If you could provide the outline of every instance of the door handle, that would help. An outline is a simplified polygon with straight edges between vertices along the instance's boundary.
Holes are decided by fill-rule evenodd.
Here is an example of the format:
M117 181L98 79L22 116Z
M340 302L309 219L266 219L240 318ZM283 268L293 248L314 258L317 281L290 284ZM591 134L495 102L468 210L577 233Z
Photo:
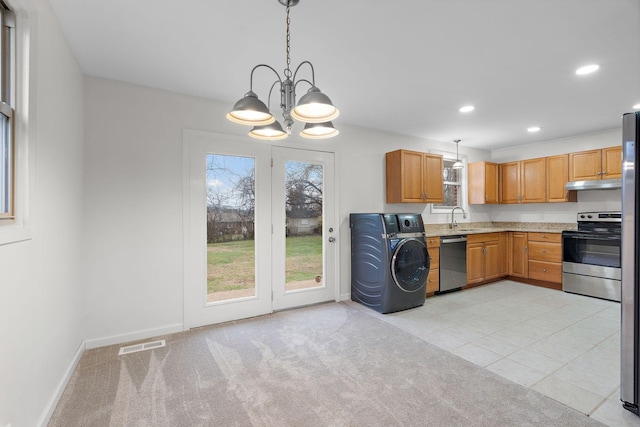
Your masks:
M332 243L335 242L335 238L334 237L330 237L329 236L328 241Z

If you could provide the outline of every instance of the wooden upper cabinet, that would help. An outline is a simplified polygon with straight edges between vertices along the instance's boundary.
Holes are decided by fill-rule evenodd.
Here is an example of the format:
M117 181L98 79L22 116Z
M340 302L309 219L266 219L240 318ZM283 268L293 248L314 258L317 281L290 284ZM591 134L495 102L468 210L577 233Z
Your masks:
M622 146L615 146L603 149L602 150L602 179L607 179L622 178Z
M444 190L443 167L443 155L427 154L426 152L423 157L424 167L425 172L423 176L423 186L425 193L425 198L424 202L429 203L442 203L444 200Z
M569 181L580 181L606 179L621 178L622 174L622 146L615 146L606 148L573 153L569 153Z
M574 189L570 191L565 189L565 185L569 180L569 154L564 154L562 155L551 156L546 158L546 173L547 177L546 181L547 187L547 201L551 203L566 202L577 202L577 193Z
M521 183L520 162L509 162L507 163L503 163L499 165L500 177L499 181L500 183L500 197L499 199L501 204L516 204L521 202Z
M469 204L498 204L498 164L484 161L468 163L468 200Z
M500 163L500 203L505 204L528 203L539 203L546 202L546 158L535 158L516 162Z
M386 203L441 203L444 197L443 174L443 157L439 155L406 150L397 150L386 154Z
M547 201L546 190L546 158L535 158L521 161L521 203L542 203Z

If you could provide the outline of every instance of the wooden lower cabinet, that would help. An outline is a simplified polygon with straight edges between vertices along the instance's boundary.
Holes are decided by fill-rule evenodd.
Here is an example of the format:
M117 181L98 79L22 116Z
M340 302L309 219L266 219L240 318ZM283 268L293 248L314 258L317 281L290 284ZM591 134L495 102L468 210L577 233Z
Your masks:
M540 280L545 282L558 283L562 282L562 263L547 262L535 260L529 260L528 270L530 279Z
M427 248L430 258L430 270L427 279L426 287L426 291L427 295L432 294L435 292L439 291L439 269L440 247L440 237L430 237L426 239Z
M501 242L506 242L502 233L486 233L482 234L467 235L467 284L475 284L496 279L505 275L504 261L505 251Z
M484 243L482 242L471 243L467 240L467 284L475 284L484 281Z
M529 249L528 254L528 278L558 284L562 283L562 242L560 233L528 233L528 245Z
M509 235L509 275L514 277L527 278L528 276L528 238L526 232L511 232Z
M545 282L549 284L557 285L562 283L562 252L561 233L517 232L509 232L509 276L515 278L529 279L533 281Z

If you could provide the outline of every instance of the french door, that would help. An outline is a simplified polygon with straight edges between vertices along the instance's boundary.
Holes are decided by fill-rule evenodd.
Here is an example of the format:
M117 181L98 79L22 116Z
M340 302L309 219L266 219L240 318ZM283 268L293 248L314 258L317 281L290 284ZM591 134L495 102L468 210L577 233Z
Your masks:
M232 136L185 130L184 135L184 290L184 329L266 314L276 310L336 299L336 262L337 257L334 206L333 153L276 147Z
M272 175L273 257L273 306L275 310L311 304L335 299L336 238L334 210L333 153L294 149L273 146L272 153L273 162Z

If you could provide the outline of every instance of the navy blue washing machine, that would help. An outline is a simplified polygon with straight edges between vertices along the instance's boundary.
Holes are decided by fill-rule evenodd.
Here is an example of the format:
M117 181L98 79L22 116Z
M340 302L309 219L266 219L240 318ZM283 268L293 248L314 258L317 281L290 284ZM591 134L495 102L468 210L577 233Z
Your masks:
M393 214L351 213L350 218L351 240L351 299L381 313L390 313L408 309L423 305L426 297L426 283L430 267L430 257L426 246L424 225L420 214Z

